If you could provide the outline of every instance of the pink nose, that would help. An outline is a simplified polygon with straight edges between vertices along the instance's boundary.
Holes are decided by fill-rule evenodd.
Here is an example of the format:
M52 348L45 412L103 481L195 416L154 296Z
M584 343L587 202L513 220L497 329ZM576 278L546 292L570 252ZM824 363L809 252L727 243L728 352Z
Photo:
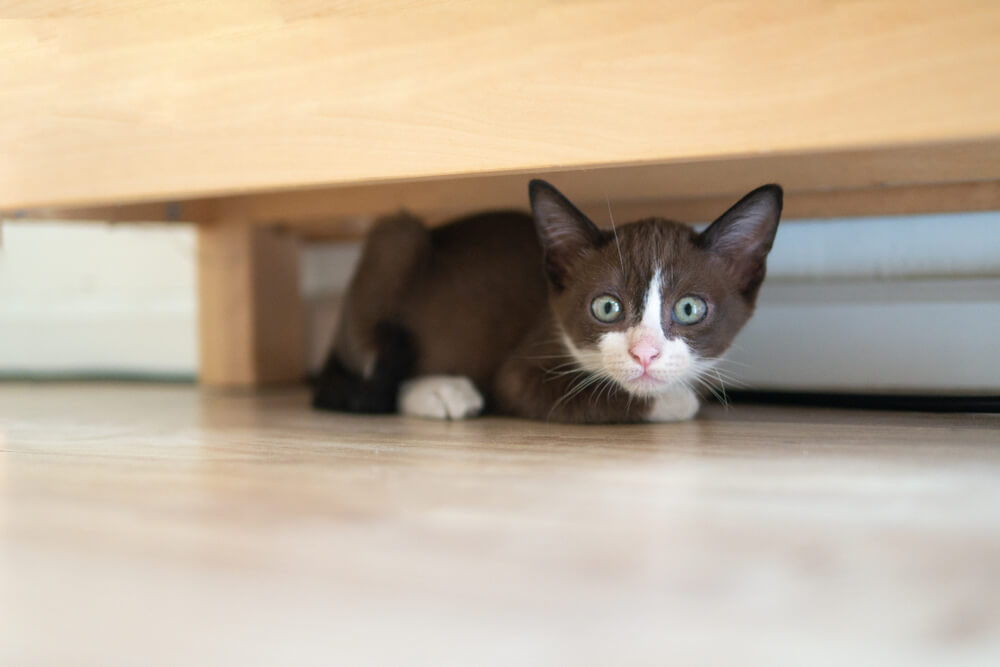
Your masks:
M629 352L631 356L645 368L661 354L661 350L654 344L644 341L640 341L630 347Z

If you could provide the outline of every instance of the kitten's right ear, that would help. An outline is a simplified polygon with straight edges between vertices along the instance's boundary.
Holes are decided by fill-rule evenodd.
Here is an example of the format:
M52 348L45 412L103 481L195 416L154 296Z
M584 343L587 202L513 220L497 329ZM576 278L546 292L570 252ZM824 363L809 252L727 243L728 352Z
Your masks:
M588 218L554 187L545 181L534 178L529 185L529 193L532 211L541 244L544 252L546 272L554 287L560 290L564 287L567 274L573 263L581 256L601 243L603 239L602 233L592 221Z
M782 211L783 189L774 183L757 188L745 196L699 235L700 243L710 252L725 259L728 265L728 271L738 291L751 301L756 298L757 290L764 279L766 268L766 259L774 240Z

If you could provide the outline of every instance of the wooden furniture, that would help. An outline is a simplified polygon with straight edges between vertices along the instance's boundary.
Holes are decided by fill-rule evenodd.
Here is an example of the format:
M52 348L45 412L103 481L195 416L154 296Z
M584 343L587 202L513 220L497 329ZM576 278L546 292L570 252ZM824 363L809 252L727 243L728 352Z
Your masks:
M788 189L786 217L977 210L1000 208L1000 4L987 1L886 0L860 3L639 1L635 2L447 2L435 0L344 3L307 0L208 0L198 3L92 0L68 8L40 2L7 2L0 23L0 209L5 216L123 221L187 221L200 225L202 380L208 385L247 386L302 377L296 241L301 237L358 235L375 215L406 207L435 221L473 208L525 205L528 175L548 177L604 222L609 201L619 221L649 212L694 221L720 213L737 195L763 182L779 181Z

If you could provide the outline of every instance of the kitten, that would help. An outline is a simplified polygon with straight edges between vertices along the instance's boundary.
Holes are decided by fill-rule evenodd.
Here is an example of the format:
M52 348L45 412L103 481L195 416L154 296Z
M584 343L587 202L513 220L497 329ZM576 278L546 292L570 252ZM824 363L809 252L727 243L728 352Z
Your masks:
M701 233L678 223L653 217L603 232L550 184L535 179L529 186L532 216L511 212L480 214L431 230L407 214L380 221L371 232L347 293L342 320L329 358L317 381L314 407L363 412L394 412L440 419L464 419L485 411L537 419L589 423L686 420L694 416L700 404L692 385L714 364L752 314L780 217L783 190L777 185L766 185L749 193Z

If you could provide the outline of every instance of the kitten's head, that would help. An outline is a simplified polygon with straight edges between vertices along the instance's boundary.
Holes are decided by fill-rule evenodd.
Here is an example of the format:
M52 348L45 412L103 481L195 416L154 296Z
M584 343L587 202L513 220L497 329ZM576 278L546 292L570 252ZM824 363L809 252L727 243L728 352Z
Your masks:
M545 269L550 285L550 302L565 345L581 367L609 378L633 395L653 397L680 383L689 383L714 364L752 314L778 224L782 205L782 189L776 185L766 185L749 193L700 234L685 224L654 218L623 225L615 233L601 230L550 184L536 179L530 183L531 205L545 257Z

